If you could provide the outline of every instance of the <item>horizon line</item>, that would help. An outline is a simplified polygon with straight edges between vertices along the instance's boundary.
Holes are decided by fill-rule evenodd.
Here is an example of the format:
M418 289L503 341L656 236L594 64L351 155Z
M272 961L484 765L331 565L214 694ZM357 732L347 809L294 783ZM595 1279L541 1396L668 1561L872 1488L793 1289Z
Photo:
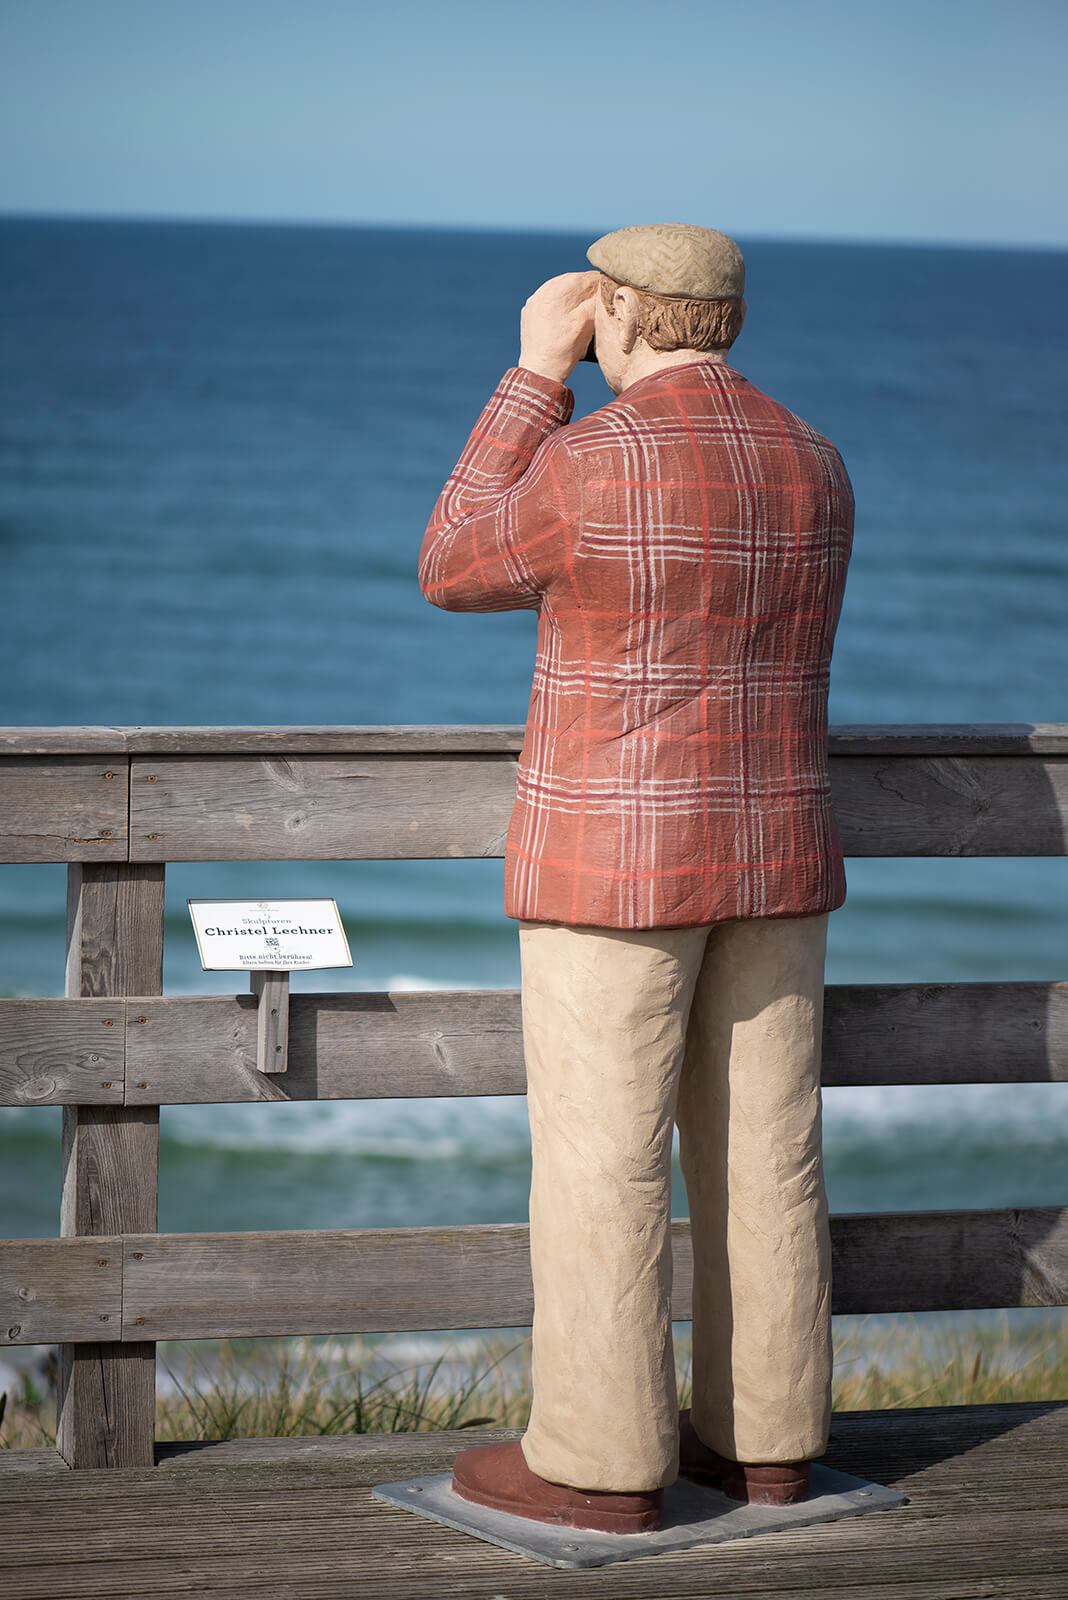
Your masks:
M598 237L613 227L594 225L588 229L545 223L438 222L366 218L259 216L239 216L140 211L136 212L7 208L0 205L0 222L85 223L175 226L331 230L455 233L523 236ZM1068 241L1060 242L1015 239L923 237L856 234L778 233L762 230L737 229L737 237L756 243L765 243L918 249L1000 250L1033 253L1067 253Z

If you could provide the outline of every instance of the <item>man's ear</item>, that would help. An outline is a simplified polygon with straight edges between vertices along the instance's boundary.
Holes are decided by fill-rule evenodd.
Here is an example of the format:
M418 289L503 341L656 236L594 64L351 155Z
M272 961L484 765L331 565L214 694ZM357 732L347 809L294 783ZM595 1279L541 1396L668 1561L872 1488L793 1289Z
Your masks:
M614 291L612 303L612 315L618 321L622 353L629 356L639 339L640 315L639 302L635 291L628 286L621 285Z

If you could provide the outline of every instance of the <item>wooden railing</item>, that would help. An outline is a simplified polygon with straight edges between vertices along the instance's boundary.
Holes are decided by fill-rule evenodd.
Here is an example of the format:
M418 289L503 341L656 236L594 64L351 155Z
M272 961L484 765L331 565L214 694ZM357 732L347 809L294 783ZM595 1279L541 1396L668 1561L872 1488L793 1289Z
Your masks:
M517 1226L175 1235L157 1234L158 1106L177 1103L523 1093L524 1080L517 994L298 994L292 1000L288 1072L269 1076L256 1069L256 1002L250 994L163 997L164 864L169 861L462 857L500 855L514 792L519 731L509 728L10 729L0 732L0 861L69 862L67 998L0 1000L0 1104L64 1106L60 1238L0 1243L0 1341L61 1344L58 1449L71 1466L139 1466L153 1462L155 1340L525 1325L532 1312L525 1229ZM839 728L831 734L832 781L843 844L849 856L1064 855L1068 838L1068 725L995 727ZM824 1081L830 1085L1068 1081L1068 983L831 986L827 993ZM835 1311L865 1313L1068 1303L1068 1210L1046 1209L836 1217L833 1222ZM676 1223L675 1317L689 1317L688 1232Z

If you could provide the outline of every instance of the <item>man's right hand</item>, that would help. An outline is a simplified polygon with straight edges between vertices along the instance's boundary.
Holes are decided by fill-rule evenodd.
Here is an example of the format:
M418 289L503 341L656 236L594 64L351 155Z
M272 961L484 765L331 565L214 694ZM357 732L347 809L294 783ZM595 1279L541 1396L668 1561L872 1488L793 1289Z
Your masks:
M521 346L518 366L563 383L586 352L593 335L599 272L593 271L561 274L545 282L524 304L521 319Z

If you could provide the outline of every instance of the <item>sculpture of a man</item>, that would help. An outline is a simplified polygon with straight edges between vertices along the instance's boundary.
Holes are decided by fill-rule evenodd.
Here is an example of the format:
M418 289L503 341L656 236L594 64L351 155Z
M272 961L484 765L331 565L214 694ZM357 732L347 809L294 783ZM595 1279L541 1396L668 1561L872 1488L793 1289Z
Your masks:
M681 1471L745 1500L783 1504L806 1497L810 1461L825 1450L830 1410L829 1239L821 1160L819 1069L826 917L845 897L842 857L829 799L826 753L827 677L851 542L853 503L848 479L835 447L726 364L745 313L743 257L729 237L697 226L652 225L611 232L587 252L597 272L569 273L543 284L522 310L520 362L501 379L439 499L422 546L419 577L426 599L449 610L537 610L537 658L506 856L506 912L521 921L522 1001L533 1162L530 1219L535 1302L532 1415L522 1444L476 1447L457 1458L452 1487L466 1499L536 1520L627 1533L657 1526L663 1489ZM692 1411L678 1416L671 1335L670 1167L673 1120L679 1127L694 1254ZM591 339L614 400L576 424L566 381Z

